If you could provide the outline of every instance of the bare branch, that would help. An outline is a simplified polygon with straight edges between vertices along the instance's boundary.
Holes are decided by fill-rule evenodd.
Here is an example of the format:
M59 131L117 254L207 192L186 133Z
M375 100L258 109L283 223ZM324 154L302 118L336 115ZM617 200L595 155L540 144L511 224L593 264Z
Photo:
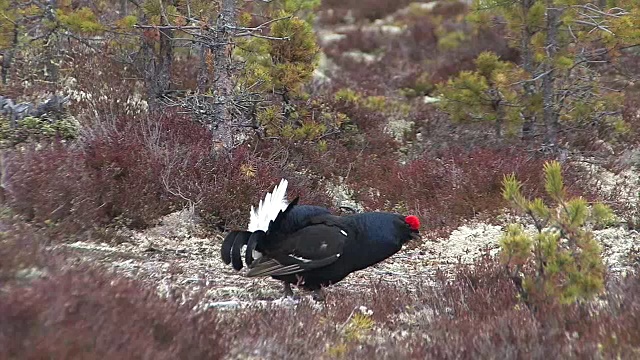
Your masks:
M259 38L271 40L281 40L286 41L290 40L290 37L278 37L268 36L252 33L254 32L245 32L247 33L242 33L234 34L234 37L245 37L247 36Z
M146 25L136 24L133 28L146 29L171 30L202 30L203 28L204 27L198 26L191 26L169 25Z
M533 78L529 79L527 79L513 83L510 84L511 86L516 85L518 85L529 82L534 82L538 80L551 72L551 69L540 74Z
M262 31L266 26L279 21L290 19L292 18L291 14L290 16L287 16L269 20L255 27L247 27L230 26L228 25L224 27L227 29L233 30L254 31Z

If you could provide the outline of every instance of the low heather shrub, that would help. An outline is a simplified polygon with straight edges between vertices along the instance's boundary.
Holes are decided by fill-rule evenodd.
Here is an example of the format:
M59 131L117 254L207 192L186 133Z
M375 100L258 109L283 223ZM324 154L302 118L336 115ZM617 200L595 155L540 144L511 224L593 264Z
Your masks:
M179 305L177 298L161 298L154 288L134 280L86 264L72 266L71 256L62 248L55 250L45 248L45 238L3 209L0 227L0 325L0 359L66 359L71 358L94 359L119 359L123 358L144 359L218 359L227 352L227 343L220 327L217 313L212 310L194 312L195 300Z
M29 359L44 358L67 359L71 358L94 359L113 359L122 358L145 359L169 359L173 358L190 359L219 359L226 351L224 336L219 327L216 314L211 311L195 314L188 305L179 306L174 299L161 299L152 289L146 288L134 281L107 274L94 269L76 269L58 273L53 273L42 279L33 280L28 286L16 287L9 292L0 294L0 351L0 358L18 358Z
M442 152L437 156L427 154L404 165L387 160L383 161L370 161L353 170L349 182L356 191L356 198L369 209L383 209L394 208L415 213L422 217L429 227L454 226L462 219L501 209L507 204L501 197L501 182L504 174L514 172L523 178L527 184L531 184L530 191L535 194L541 194L541 175L536 170L542 166L542 159L531 157L526 151L509 148L498 149L478 148L467 150L453 148Z
M15 280L19 280L21 271L28 277L30 269L43 267L47 264L47 260L43 253L43 249L45 244L45 239L23 223L13 220L11 211L2 206L0 218L0 288L10 283Z
M339 73L333 75L332 80L341 87L350 87L387 95L392 91L406 88L412 81L421 76L433 84L441 82L463 70L475 70L474 60L481 52L490 51L497 54L504 61L519 61L519 53L508 45L503 26L490 27L479 30L475 29L473 24L464 19L469 7L461 2L441 3L431 11L418 8L398 15L394 23L402 26L403 30L397 33L393 32L376 31L370 27L359 27L343 32L345 37L327 45L324 51L340 68ZM343 56L350 51L358 51L376 56L366 59L360 56Z
M326 0L321 3L320 21L329 24L343 22L348 14L353 20L358 21L366 20L371 21L383 18L412 3L410 0L364 0L360 1L356 0L348 0L344 1L332 0Z
M33 251L7 246L5 235L0 250L0 287L0 358L160 358L243 358L251 355L266 359L297 358L418 358L470 359L485 357L544 359L551 352L565 358L632 358L640 345L640 336L637 331L640 321L640 280L636 274L620 280L608 279L608 292L596 303L582 303L544 308L534 313L519 303L516 290L498 259L485 254L472 265L460 265L446 271L438 269L428 283L416 279L410 289L404 285L373 281L369 295L338 287L331 289L324 307L316 307L306 297L295 307L276 305L242 308L220 312L209 310L194 312L194 304L202 299L200 294L183 305L177 305L178 298L161 299L152 287L94 268L78 267L60 271L51 266L55 260L50 253L46 261L34 260ZM19 253L30 267L42 269L42 276L10 284L5 281L23 265L4 261ZM24 245L34 241L28 232L13 231L11 238Z
M85 129L81 141L72 143L56 141L31 144L10 152L5 155L8 204L26 219L46 229L51 234L69 237L115 222L134 228L146 227L162 216L183 206L192 206L211 226L238 226L244 223L250 206L255 203L284 176L290 179L292 196L301 195L305 201L328 205L327 198L319 186L317 180L298 174L284 162L271 160L247 146L238 147L228 154L213 155L211 134L208 130L186 118L170 112L160 116L119 118Z
M504 269L497 258L485 255L470 266L459 266L450 277L439 271L435 278L435 286L418 284L418 291L409 294L399 285L387 285L368 301L364 299L358 303L374 310L373 316L377 319L375 326L382 329L385 336L377 341L351 342L345 348L345 358L400 358L421 359L426 358L459 359L492 358L516 359L520 358L543 359L552 353L564 358L633 358L640 343L640 336L635 329L640 323L638 294L640 290L640 277L634 275L622 280L610 280L607 295L598 303L581 303L541 309L535 314L517 302L517 291L510 280L504 276ZM394 314L397 309L404 309L402 315ZM382 303L391 305L386 307L375 306Z
M135 227L145 226L158 217L167 213L176 205L175 198L165 190L161 175L166 166L148 143L142 133L143 126L128 125L121 128L115 127L108 132L85 139L83 144L57 142L32 144L10 153L7 159L8 203L28 220L56 232L67 233L71 235L120 219L126 224ZM163 145L173 149L177 156L184 155L188 159L192 149L180 148L188 139L183 138L181 143L168 139ZM203 145L195 139L192 148Z

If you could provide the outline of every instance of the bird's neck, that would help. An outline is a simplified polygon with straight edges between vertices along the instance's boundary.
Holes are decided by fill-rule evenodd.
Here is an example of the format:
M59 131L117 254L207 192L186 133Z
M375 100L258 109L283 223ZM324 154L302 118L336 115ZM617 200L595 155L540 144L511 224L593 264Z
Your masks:
M392 248L397 248L402 246L401 238L394 236L392 231L388 229L382 229L382 227L375 226L371 226L363 221L356 221L356 227L360 235L359 237L362 242L362 247L367 245L379 248L381 246Z

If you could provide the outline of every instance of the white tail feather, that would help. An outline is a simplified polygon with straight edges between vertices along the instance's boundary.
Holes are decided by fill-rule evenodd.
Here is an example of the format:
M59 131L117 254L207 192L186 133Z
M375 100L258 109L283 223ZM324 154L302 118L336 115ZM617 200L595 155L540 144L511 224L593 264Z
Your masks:
M275 219L280 211L286 209L288 202L286 198L286 193L288 182L286 179L282 179L279 185L277 185L271 193L267 193L264 199L260 201L257 210L252 206L250 213L250 221L248 227L248 231L253 232L259 230L267 231L269 224L269 222Z

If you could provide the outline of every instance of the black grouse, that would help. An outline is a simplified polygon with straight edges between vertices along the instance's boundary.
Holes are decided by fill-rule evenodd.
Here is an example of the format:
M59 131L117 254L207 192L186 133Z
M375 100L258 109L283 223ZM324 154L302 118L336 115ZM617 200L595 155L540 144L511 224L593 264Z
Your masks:
M246 265L249 269L246 277L269 276L284 282L285 297L293 295L290 284L294 284L314 292L314 298L321 301L324 297L322 287L337 283L353 272L369 267L386 259L399 251L406 242L419 236L420 221L417 217L384 212L373 212L339 216L334 215L326 208L309 205L298 205L298 197L289 204L286 200L287 181L283 179L273 192L267 194L256 211L252 206L250 223L247 231L232 231L227 234L221 248L221 255L225 264L232 264L233 268L238 271L243 268L242 251L245 246L244 255Z

